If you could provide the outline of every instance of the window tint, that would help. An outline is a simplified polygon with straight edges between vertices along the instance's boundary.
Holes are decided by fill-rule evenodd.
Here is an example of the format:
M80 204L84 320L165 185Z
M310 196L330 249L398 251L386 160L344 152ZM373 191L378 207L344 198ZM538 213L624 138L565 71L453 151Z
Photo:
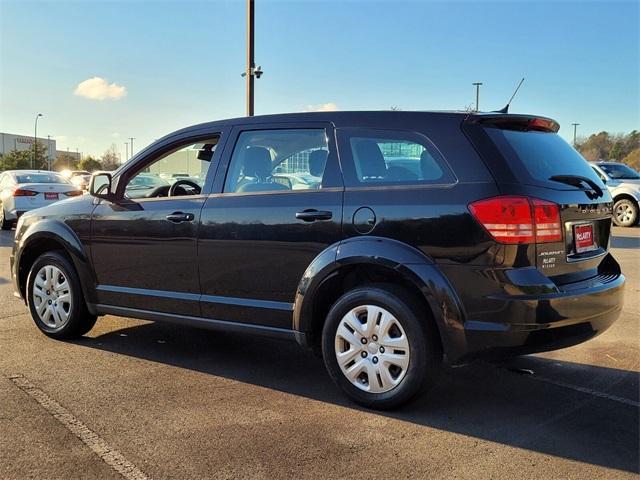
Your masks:
M204 184L219 138L208 139L182 146L157 159L129 179L125 188L126 196L130 198L149 198L175 196L184 196L200 194ZM176 182L182 182L174 187L173 187Z
M558 135L554 133L529 131L506 130L495 128L486 128L487 133L521 181L525 183L530 179L540 183L553 184L554 188L567 188L567 186L550 180L551 176L569 175L586 177L602 184L601 180L584 158Z
M328 142L324 129L285 129L281 130L263 130L242 132L239 136L232 155L223 192L236 192L240 193L294 190L309 190L321 188L328 155Z
M347 177L352 176L350 185L377 184L440 184L453 183L455 179L440 154L427 139L416 134L400 132L367 132L354 130L350 135L348 131L342 131L340 136L348 138L348 146L353 159L354 175L350 175L347 170Z

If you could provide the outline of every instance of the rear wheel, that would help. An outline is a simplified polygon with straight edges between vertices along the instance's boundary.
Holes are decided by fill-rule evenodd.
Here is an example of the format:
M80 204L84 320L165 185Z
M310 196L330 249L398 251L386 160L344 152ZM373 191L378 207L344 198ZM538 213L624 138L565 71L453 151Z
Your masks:
M433 385L441 358L439 344L424 308L410 295L392 285L358 287L340 297L330 310L323 329L322 346L325 365L332 378L348 396L358 403L367 407L382 409L395 408L411 400L422 388Z
M633 200L624 198L615 202L613 210L613 219L615 224L622 227L630 227L635 225L638 219L638 205Z
M3 205L0 205L0 228L3 230L9 230L11 229L13 225L13 221L6 218L6 214Z
M58 252L50 252L42 255L36 260L31 268L27 282L27 300L32 317L37 327L48 336L58 339L68 339L81 336L88 332L94 325L97 318L89 313L86 307L77 275L72 265L66 257Z

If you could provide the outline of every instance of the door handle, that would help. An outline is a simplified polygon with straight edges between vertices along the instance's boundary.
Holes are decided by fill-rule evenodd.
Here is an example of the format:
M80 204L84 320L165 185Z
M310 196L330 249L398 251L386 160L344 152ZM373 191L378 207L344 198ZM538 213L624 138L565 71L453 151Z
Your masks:
M177 212L173 212L165 217L168 221L175 223L189 222L194 220L195 217L194 214L190 213Z
M308 209L301 212L296 212L296 218L303 221L308 222L312 222L320 220L330 220L332 217L332 211L320 211L313 209Z

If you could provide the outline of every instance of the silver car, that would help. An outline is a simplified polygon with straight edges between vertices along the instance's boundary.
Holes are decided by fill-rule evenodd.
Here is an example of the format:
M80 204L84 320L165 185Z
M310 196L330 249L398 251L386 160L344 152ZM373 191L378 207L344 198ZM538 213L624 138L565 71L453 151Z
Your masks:
M72 184L58 173L47 171L25 170L9 170L0 174L0 227L4 230L9 230L20 215L27 211L48 205L62 199L82 195L82 191Z
M640 191L640 174L626 164L615 162L609 162L599 161L590 164L608 188L614 200L613 216L613 220L616 225L626 227L630 227L637 224L639 213Z

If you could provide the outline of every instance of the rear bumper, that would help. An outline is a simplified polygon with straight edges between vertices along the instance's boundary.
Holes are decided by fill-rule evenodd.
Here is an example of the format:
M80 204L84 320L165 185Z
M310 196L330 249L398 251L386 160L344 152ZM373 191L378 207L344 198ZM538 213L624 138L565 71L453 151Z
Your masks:
M466 320L463 325L461 344L452 363L461 363L476 358L498 358L553 350L578 344L597 336L611 326L621 313L624 295L625 276L618 274L599 277L588 283L585 287L541 295L500 295L493 298L502 304L502 310L494 313L495 321L484 321Z

